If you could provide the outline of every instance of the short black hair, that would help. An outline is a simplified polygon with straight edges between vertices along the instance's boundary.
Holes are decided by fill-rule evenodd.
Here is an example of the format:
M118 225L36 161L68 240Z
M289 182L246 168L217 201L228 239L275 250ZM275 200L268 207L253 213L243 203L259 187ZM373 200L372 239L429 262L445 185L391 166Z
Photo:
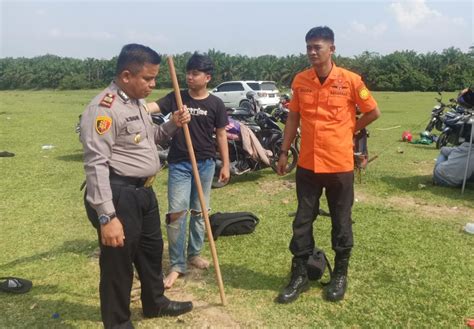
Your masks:
M151 48L138 44L126 44L122 49L118 57L116 68L116 76L120 75L123 71L128 70L134 74L138 73L143 67L146 64L152 64L157 65L161 63L161 56Z
M200 54L196 51L189 59L186 66L186 71L196 70L199 71L203 72L212 76L214 72L214 65L211 59L208 55L204 54Z
M313 28L308 31L305 37L305 41L307 42L312 39L322 39L334 43L334 33L329 27L325 26L319 26Z

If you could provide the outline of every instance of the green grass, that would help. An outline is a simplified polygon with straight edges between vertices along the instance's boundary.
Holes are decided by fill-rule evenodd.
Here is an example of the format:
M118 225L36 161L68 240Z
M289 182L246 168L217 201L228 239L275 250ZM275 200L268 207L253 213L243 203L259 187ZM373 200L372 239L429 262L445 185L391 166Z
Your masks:
M288 250L292 218L288 216L296 206L293 174L278 178L270 169L235 178L229 186L212 192L212 211L252 211L262 219L254 234L245 236L222 237L215 241L229 306L222 310L242 327L387 327L464 328L466 318L474 318L474 301L472 285L474 236L462 232L462 226L474 220L474 192L472 183L462 196L460 189L435 187L431 183L431 171L438 152L434 146L407 144L399 141L403 130L411 130L415 136L425 128L436 93L407 93L375 92L383 116L370 127L369 149L371 156L378 155L356 185L356 202L353 210L355 245L350 267L348 292L343 303L324 302L320 283L313 283L311 289L290 305L275 304L274 300L280 288L287 283L291 257ZM84 178L82 162L82 148L74 131L78 116L97 91L18 91L0 92L0 149L16 153L14 158L1 158L0 199L0 276L13 275L33 280L34 288L27 294L17 296L0 293L0 328L93 328L101 326L98 291L98 263L91 256L97 245L96 234L86 219L79 188ZM220 300L213 270L203 275L201 284L189 284L184 288L196 298L215 306ZM204 309L197 309L178 322L174 319L143 320L135 303L132 308L134 322L138 327L203 326L193 320ZM319 217L315 229L316 242L332 256L330 245L330 220L326 217ZM166 170L154 182L163 215L166 210ZM154 99L168 91L160 90L149 98ZM47 143L55 146L50 150L41 150ZM54 313L60 314L58 319L51 318ZM206 245L204 253L209 256L209 249ZM219 327L220 321L209 325Z

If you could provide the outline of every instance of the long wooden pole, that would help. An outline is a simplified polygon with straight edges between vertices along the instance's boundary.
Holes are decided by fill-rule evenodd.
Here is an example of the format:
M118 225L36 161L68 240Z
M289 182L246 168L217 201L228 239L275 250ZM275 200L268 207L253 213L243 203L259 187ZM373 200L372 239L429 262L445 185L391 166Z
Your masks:
M225 295L223 282L221 274L214 240L209 219L208 211L203 192L198 169L191 138L190 135L188 125L184 124L182 128L184 132L188 151L192 166L195 183L197 189L201 207L201 209L205 222L206 229L213 260L217 280L220 292L221 301L223 305L227 304ZM178 109L181 109L183 105L179 86L172 56L168 56L168 63Z

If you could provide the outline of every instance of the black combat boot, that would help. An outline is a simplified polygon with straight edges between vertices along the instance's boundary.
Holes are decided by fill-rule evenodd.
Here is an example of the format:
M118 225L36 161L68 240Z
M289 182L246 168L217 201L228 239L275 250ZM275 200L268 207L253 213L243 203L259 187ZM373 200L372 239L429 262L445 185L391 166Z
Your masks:
M293 258L292 262L291 273L291 279L289 283L280 293L277 298L277 302L285 304L296 300L301 293L309 289L309 282L307 274L306 264L306 260L302 258Z
M326 289L326 299L330 301L338 301L343 299L347 286L347 276L350 254L348 253L341 254L336 252L335 263L335 267L329 284Z

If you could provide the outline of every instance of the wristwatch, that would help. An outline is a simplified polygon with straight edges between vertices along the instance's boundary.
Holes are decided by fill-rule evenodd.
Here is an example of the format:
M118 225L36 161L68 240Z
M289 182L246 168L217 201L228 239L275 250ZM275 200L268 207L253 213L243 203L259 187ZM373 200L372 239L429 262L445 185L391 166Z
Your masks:
M98 219L99 219L99 223L102 225L104 225L110 222L116 215L117 214L113 213L109 215L105 214L100 215Z

